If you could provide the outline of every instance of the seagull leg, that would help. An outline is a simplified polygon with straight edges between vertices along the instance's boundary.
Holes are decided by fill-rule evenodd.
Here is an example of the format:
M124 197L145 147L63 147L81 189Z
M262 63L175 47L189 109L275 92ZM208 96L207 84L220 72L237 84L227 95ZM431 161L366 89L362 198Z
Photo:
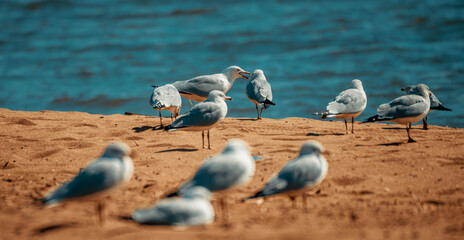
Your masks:
M204 146L204 131L202 131L202 148L206 148Z
M413 142L417 142L415 140L410 137L410 134L411 122L408 127L407 125L406 128L408 136L408 141L409 143Z
M295 196L289 196L289 197L292 202L292 207L295 208L296 208L296 200Z
M261 120L261 117L264 107L262 107L260 113L259 117Z
M352 124L352 133L354 133L354 117L352 117L352 122L351 120Z
M208 149L212 149L210 143L210 130L206 130L209 132L207 132L208 144Z
M174 120L173 119L173 115L171 111L171 119L172 123Z
M258 105L256 103L256 109L258 117L257 119L260 120L258 119L262 119L260 117Z
M428 113L423 120L423 128L424 130L428 130L428 122L427 124L428 117Z
M161 110L159 110L159 111L160 125L162 129L163 126L161 112Z
M345 118L344 121L346 130L346 134L348 134L348 131L347 122Z
M189 98L189 102L192 108L193 105L190 99Z
M227 226L228 224L229 226L229 221L227 205L225 199L223 198L221 198L220 202L222 214L222 219L224 223L223 225Z
M97 214L98 214L99 224L102 225L104 224L104 219L105 221L103 214L104 210L104 206L103 199L102 201L98 201L96 208Z
M306 199L306 195L303 191L302 196L302 200L303 210L306 211L307 211L307 204Z

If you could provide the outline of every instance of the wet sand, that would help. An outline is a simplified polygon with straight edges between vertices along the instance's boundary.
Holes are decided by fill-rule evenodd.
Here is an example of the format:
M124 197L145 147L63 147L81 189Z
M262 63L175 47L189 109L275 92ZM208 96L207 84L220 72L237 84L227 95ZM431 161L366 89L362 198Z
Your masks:
M212 150L201 148L201 133L180 131L170 132L155 129L159 123L159 118L140 115L95 115L77 112L28 112L0 109L0 168L0 219L2 239L214 239L223 238L246 239L462 239L464 235L464 129L433 126L427 131L421 129L421 125L414 126L411 133L417 143L407 143L405 127L394 124L355 124L355 134L345 134L343 121L322 121L302 118L266 119L227 118L211 132ZM183 229L158 226L144 226L121 219L137 208L150 206L191 176L205 158L220 152L230 138L240 138L250 143L252 154L262 157L257 161L255 177L249 184L228 194L230 224L224 224L217 202L213 201L217 218L212 225ZM125 141L136 154L134 158L135 172L130 182L113 192L107 199L106 224L98 226L94 202L68 202L53 208L44 208L35 200L72 177L91 160L97 158L110 141ZM303 209L300 197L296 199L296 208L287 196L268 197L262 202L254 199L243 203L239 200L254 193L289 160L296 156L302 143L311 139L321 142L329 153L324 154L330 164L327 177L317 189L308 192L308 209ZM163 122L171 123L167 117Z

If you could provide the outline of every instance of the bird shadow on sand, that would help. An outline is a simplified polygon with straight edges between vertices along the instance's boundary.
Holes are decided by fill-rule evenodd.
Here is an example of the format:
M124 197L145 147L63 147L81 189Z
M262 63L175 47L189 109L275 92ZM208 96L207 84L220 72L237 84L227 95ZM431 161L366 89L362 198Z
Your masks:
M43 234L53 230L61 229L62 228L73 227L78 226L78 224L74 222L69 222L71 223L66 223L51 225L52 226L43 227L36 229L35 232L37 234Z
M338 133L326 133L328 134L322 133L309 133L305 135L308 136L331 136L329 135L336 136L341 136L346 134Z
M157 153L175 152L191 152L198 151L198 149L194 149L180 148L174 148L176 149L172 149L164 150L156 152Z
M355 145L355 147L364 147L381 146L398 146L406 143L408 142L393 142L391 143L374 144L370 145L368 144L364 145L360 144Z
M153 131L159 130L163 130L163 126L162 128L161 125L157 125L159 126L149 126L135 127L131 129L134 130L135 133L138 133L146 131L151 129Z
M403 130L407 128L397 127L384 127L381 129L392 130ZM421 127L413 127L410 129L417 130L426 130Z
M261 119L253 118L239 118L236 120L243 121L257 121Z

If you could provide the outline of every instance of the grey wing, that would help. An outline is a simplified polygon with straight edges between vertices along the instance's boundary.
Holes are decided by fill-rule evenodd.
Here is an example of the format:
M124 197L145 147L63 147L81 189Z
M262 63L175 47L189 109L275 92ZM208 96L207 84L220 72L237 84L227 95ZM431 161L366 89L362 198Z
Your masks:
M216 123L225 117L222 112L219 106L212 102L204 102L196 105L193 108L183 115L179 116L171 125L171 127L176 128L188 127L193 126L210 126Z
M399 118L412 117L420 115L427 111L429 107L425 101L421 96L415 95L407 95L396 98L388 103L380 105L377 111L380 118L387 119L394 119Z
M442 105L442 104L436 96L432 93L431 92L430 99L430 107L431 109L436 108Z
M281 170L278 175L272 178L266 185L260 193L266 196L281 193L289 191L297 190L317 184L320 178L324 174L323 167L315 159L310 159L319 157L311 154L311 156L305 156L306 159L293 160L287 163Z
M193 225L204 224L204 222L197 221L205 215L202 211L202 208L192 203L192 201L180 198L177 199L171 199L161 200L157 205L152 208L142 209L138 209L133 212L132 217L136 221L144 224L163 225Z
M234 163L234 161L231 161L232 156L219 155L217 159L212 159L206 162L200 167L191 181L181 187L181 191L193 185L196 186L202 186L212 191L217 191L226 189L230 187L234 186L240 182L245 175L246 171L245 166L239 165Z
M173 85L169 84L161 87L156 88L153 92L150 99L150 104L154 107L158 108L175 106L176 107L180 107L181 105L181 98L179 93L175 87Z
M361 92L355 89L349 89L342 92L336 97L334 101L330 102L327 107L327 111L329 111L329 114L335 114L356 113L362 111L366 103L366 100Z
M45 203L59 202L64 199L80 197L85 196L109 189L118 185L123 179L122 171L114 162L106 161L104 162L95 162L90 165L69 182L64 184L48 195L44 200Z
M179 81L172 84L181 92L185 92L205 97L207 97L209 93L214 90L224 91L226 86L224 86L222 81L220 81L220 75L216 74L212 75L199 76L189 80L183 81Z

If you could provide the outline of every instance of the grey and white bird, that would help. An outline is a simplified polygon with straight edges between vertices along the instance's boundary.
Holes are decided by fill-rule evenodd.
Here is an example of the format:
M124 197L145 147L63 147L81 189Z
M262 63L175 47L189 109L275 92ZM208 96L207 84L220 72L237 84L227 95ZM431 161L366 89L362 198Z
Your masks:
M128 181L131 177L134 169L132 160L129 156L130 152L130 148L124 143L116 142L108 145L101 157L89 163L88 166L69 182L65 183L50 193L42 200L43 204L51 206L58 204L64 201L73 200L86 200L97 201L97 210L100 222L103 223L103 218L102 214L103 208L103 203L101 199L108 190L113 189Z
M161 87L153 86L155 88L150 96L149 103L152 108L159 111L160 125L162 128L163 126L161 112L163 110L167 110L171 112L171 119L173 122L173 116L177 117L181 108L182 102L181 97L177 89L171 84L167 84Z
M191 188L199 186L204 187L213 192L225 192L245 184L251 180L255 171L255 162L250 153L249 146L246 142L240 139L232 139L227 144L223 152L206 159L196 172L193 178L181 185L179 189L176 191L167 195L166 197L182 196ZM227 216L226 211L226 203L224 199L224 194L220 195L220 202L224 215Z
M300 150L299 156L285 164L278 174L271 178L269 182L258 192L254 195L244 200L261 197L265 197L280 194L287 194L293 200L297 194L301 194L303 199L303 205L306 209L306 196L304 192L311 188L316 186L323 181L326 176L328 169L328 164L325 158L321 155L324 151L323 145L318 142L310 140L303 144Z
M410 137L410 132L411 124L416 122L420 120L425 117L428 113L430 106L430 97L431 93L428 87L424 84L417 85L417 90L418 94L405 95L397 98L389 102L390 103L381 104L377 110L377 115L370 117L363 122L380 122L385 121L394 122L400 124L406 125L406 129L408 136L408 142L417 142Z
M452 111L452 110L443 106L441 102L433 93L434 92L430 92L430 107L429 112L435 110L448 111ZM402 88L401 91L403 91L407 94L418 94L417 85L410 85L405 88ZM427 123L428 117L428 113L423 120L423 128L424 130L428 130L428 121Z
M181 95L189 100L192 106L191 100L198 102L202 102L206 100L208 96L211 91L216 90L227 93L232 86L234 82L237 78L242 78L250 79L244 74L250 74L250 73L237 66L229 66L221 73L206 75L199 76L188 80L174 82L173 84L177 89Z
M271 86L268 81L267 81L263 71L260 69L256 69L253 73L249 82L247 83L245 91L247 96L250 101L256 105L256 110L258 115L258 119L261 119L261 117L263 110L268 108L271 105L276 105L272 100L273 98L272 93ZM261 111L259 111L258 107L261 107Z
M196 186L187 190L181 198L163 199L159 201L156 205L150 208L140 209L135 210L131 215L131 219L141 224L156 225L192 226L209 224L209 223L213 222L215 216L213 207L210 202L211 192L207 189L200 186Z
M350 82L353 87L342 92L331 102L328 105L325 112L319 113L315 113L315 115L322 115L321 118L322 119L335 117L337 119L344 119L346 131L348 133L347 119L351 119L352 125L352 133L354 133L354 118L358 117L364 110L367 105L367 97L364 91L361 80L355 79Z
M214 90L209 93L207 100L194 106L188 111L184 114L179 116L173 123L165 128L165 130L170 131L178 130L193 131L202 131L202 146L204 149L204 138L205 132L207 130L208 146L211 150L210 137L210 129L216 126L220 122L224 119L227 113L227 105L224 100L233 100L229 97L224 94L224 93L217 90Z

